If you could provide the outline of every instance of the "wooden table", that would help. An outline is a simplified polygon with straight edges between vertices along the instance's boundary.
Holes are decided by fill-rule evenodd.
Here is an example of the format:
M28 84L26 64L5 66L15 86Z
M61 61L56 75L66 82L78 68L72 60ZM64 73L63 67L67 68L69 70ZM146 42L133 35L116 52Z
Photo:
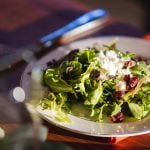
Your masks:
M25 0L27 1L19 0L13 0L13 2L9 0L0 0L0 43L7 45L10 47L15 47L17 48L33 42L37 40L42 36L53 31L58 28L70 21L89 9L88 7L80 4L72 0L62 0L64 1L56 0ZM111 144L105 139L98 138L81 135L64 130L44 122L45 125L49 128L49 132L47 140L52 141L57 141L66 143L74 149L89 149L97 150L95 149L118 150L132 150L130 149L139 150L146 150L150 149L150 145L149 141L150 137L150 134L143 135L139 136L130 137L116 144ZM17 128L16 123L27 123L28 118L28 114L24 114L24 119L22 120L19 119L19 114L24 112L24 107L22 104L14 103L8 93L15 87L19 85L21 75L26 65L24 62L11 69L0 73L0 124L4 125L2 127L6 128L11 130ZM141 37L144 35L144 32L124 23L116 22L110 26L100 31L96 35L110 35L114 34L121 35L128 35L132 36ZM0 52L0 56L3 57L4 50ZM10 125L8 128L4 124ZM9 120L8 117L8 113L14 115L9 115ZM7 111L2 111L3 108ZM9 52L11 50L5 49ZM11 107L5 107L6 105ZM10 126L13 124L15 126Z

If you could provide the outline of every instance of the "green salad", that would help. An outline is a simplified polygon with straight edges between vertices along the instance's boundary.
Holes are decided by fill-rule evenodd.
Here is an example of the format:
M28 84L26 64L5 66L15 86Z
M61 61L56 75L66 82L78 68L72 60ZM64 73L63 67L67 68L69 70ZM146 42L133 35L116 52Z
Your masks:
M67 114L73 114L73 108L76 107L76 109L80 108L79 105L83 106L81 108L87 110L89 117L95 121L99 122L104 121L105 117L109 118L113 122L123 122L126 117L132 117L138 120L143 118L150 113L150 66L146 61L140 60L133 54L128 52L124 53L118 50L113 44L109 46L105 45L101 47L94 48L90 48L79 50L71 51L71 53L66 56L58 61L53 62L48 68L43 71L43 85L47 87L47 94L40 102L40 106L44 109L49 109L54 112L54 118L65 123L70 121ZM83 110L80 112L84 112Z

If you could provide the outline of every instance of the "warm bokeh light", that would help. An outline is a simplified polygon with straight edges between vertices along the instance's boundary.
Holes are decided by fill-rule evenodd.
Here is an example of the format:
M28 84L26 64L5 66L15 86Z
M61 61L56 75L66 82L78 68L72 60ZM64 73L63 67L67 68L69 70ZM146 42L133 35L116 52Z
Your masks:
M0 126L0 139L4 138L5 136L5 132Z

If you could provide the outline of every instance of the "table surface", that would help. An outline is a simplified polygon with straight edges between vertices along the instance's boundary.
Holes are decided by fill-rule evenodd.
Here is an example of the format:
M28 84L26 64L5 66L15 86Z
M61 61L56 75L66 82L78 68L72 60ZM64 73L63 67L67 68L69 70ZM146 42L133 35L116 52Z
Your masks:
M19 0L13 0L13 2L6 0L0 0L0 21L1 19L0 28L0 43L1 43L9 47L15 47L17 48L33 42L37 40L42 36L53 31L67 23L89 9L88 7L76 2L72 0L64 0L60 2L59 0L25 0L27 1ZM74 149L91 149L95 150L100 148L110 150L114 149L117 150L127 150L131 149L138 150L144 149L143 150L150 149L150 145L149 141L150 137L150 134L147 134L138 136L130 137L116 144L111 144L104 139L82 135L81 135L64 130L44 122L45 125L49 128L49 132L47 140L52 141L57 141L66 143ZM20 82L21 74L26 66L27 65L23 63L16 66L16 67L1 73L0 74L0 99L1 101L0 106L0 110L6 106L10 106L8 111L6 107L6 112L1 113L0 118L0 127L3 123L3 127L5 128L5 124L10 125L11 130L17 126L11 126L12 124L21 123L19 119L19 114L17 113L23 112L24 108L21 104L17 104L8 100L10 100L9 93L14 87L19 86ZM144 32L131 26L123 23L118 22L113 24L105 29L100 31L97 35L115 35L113 34L122 35L126 35L138 37L142 37L144 34ZM11 114L9 120L11 122L6 122L5 118L8 117L7 111ZM5 49L0 51L0 55L2 58ZM21 109L13 109L17 107ZM8 49L6 51L12 52ZM27 119L29 117L25 114ZM27 9L29 11L23 11ZM26 122L26 119L23 120Z

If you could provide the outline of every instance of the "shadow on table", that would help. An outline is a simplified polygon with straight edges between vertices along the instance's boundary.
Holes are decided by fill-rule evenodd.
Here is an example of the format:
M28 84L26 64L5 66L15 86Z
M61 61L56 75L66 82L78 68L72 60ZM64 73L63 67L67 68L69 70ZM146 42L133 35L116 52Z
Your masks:
M103 144L108 144L112 143L112 138L100 137L96 137L80 134L69 131L58 127L50 124L48 122L44 121L44 125L46 125L48 127L49 131L48 140L60 141L63 142L67 142L71 143L70 142L80 143L87 144L85 143L94 144L100 144L105 143ZM54 138L55 137L57 138Z

